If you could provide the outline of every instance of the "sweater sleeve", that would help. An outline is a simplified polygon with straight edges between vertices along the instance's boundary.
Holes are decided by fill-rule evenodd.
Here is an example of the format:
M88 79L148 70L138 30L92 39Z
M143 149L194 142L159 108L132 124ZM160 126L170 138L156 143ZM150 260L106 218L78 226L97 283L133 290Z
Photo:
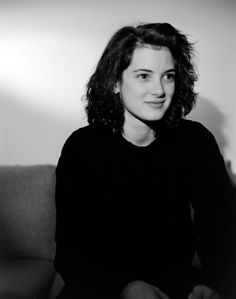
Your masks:
M217 291L224 299L235 298L235 285L234 280L236 276L235 265L235 247L236 236L235 232L236 226L236 209L235 200L233 197L233 191L232 184L227 173L224 161L217 144L212 134L206 129L203 126L199 125L194 134L194 141L192 145L193 171L195 172L194 195L192 199L192 203L194 210L194 218L198 239L198 254L200 258L202 266L202 283L211 287Z
M56 170L56 191L55 195L56 199L56 209L57 213L56 220L56 255L54 263L56 270L60 273L66 283L67 282L78 281L79 275L82 275L86 262L83 258L83 246L89 237L86 233L86 229L89 221L88 216L89 204L86 199L89 188L88 177L88 169L87 160L84 156L85 147L83 139L78 132L74 132L67 140L62 150Z

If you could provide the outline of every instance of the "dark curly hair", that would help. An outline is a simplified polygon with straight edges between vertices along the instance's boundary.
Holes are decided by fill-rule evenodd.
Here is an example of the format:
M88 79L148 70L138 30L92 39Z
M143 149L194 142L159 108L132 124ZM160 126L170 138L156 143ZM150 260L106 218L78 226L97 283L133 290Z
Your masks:
M192 60L193 54L193 45L187 39L187 37L171 25L167 23L148 23L146 24L141 24L135 27L129 26L123 27L115 33L107 45L102 55L94 73L91 77L87 85L86 100L87 100L86 111L89 124L95 124L104 126L110 129L114 132L122 132L124 123L124 109L122 101L119 95L114 93L116 83L120 81L123 71L128 67L131 62L133 53L136 48L148 45L152 46L167 47L171 52L175 62L176 73L175 92L170 106L161 121L165 128L172 128L177 126L180 120L190 112L194 105L196 100L196 94L194 91L194 83L197 79L197 75L194 64Z

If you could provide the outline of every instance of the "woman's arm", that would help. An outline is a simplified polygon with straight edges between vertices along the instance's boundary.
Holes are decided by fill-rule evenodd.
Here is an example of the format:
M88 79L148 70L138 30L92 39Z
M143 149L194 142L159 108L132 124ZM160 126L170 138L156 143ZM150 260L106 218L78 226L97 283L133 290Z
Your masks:
M57 213L56 222L56 250L55 265L56 269L61 275L65 281L71 282L79 279L79 275L82 275L85 262L83 259L83 246L88 238L87 231L88 213L89 205L87 201L87 196L90 187L89 183L87 159L84 155L84 151L86 150L86 143L80 135L78 130L69 137L64 146L56 170L56 209Z
M203 279L202 284L210 286L225 298L232 298L235 291L234 281L235 277L235 244L236 238L235 231L236 225L235 221L236 209L235 200L233 197L233 192L232 185L226 170L224 161L214 138L210 132L205 129L201 128L202 133L195 139L195 150L198 149L193 163L196 170L197 176L195 183L196 192L194 192L195 196L191 199L194 210L194 219L199 239L198 248L198 253L201 260Z

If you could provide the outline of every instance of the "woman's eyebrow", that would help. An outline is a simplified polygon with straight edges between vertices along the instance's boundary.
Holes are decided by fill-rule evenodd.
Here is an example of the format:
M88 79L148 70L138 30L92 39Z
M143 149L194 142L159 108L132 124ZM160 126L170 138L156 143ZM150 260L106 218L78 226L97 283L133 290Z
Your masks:
M134 73L141 72L147 72L151 73L155 72L149 69L145 69L141 68L143 69L136 69L133 71ZM163 72L165 73L172 72L176 72L176 69L172 68L170 69L168 69Z
M154 72L152 70L148 69L137 69L133 71L134 73L142 71L143 72L151 72L149 73Z
M166 73L171 72L176 72L176 69L172 68L174 69L168 69L165 71Z

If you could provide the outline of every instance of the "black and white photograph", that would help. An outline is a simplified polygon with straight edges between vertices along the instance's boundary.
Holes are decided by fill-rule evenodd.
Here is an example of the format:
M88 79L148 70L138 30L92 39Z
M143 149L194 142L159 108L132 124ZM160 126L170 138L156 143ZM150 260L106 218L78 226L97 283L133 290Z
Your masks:
M236 98L234 89L236 76L236 0L145 0L0 0L0 299L236 299Z

